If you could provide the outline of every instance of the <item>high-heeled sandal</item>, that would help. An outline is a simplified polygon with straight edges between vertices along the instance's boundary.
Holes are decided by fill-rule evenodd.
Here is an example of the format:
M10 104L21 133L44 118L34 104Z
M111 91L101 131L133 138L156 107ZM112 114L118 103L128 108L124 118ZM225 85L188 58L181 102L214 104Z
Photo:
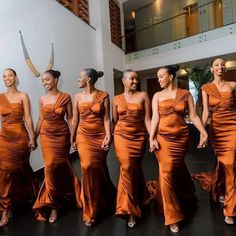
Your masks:
M219 202L222 204L224 204L225 197L222 195L223 196L219 196Z
M171 224L170 227L171 232L175 233L179 232L179 225L177 224Z
M2 214L1 220L0 223L0 227L5 226L9 221L11 214L11 213L8 209L7 211L3 211Z
M130 214L128 221L128 226L129 228L133 228L136 224L135 217L131 215Z
M50 215L49 219L49 223L55 223L53 222L57 221L58 215L58 210L56 209L52 209Z
M234 218L230 216L225 216L225 222L230 225L233 225L234 223Z
M87 227L91 227L93 223L91 222L93 221L88 220L84 222L86 223L85 224Z

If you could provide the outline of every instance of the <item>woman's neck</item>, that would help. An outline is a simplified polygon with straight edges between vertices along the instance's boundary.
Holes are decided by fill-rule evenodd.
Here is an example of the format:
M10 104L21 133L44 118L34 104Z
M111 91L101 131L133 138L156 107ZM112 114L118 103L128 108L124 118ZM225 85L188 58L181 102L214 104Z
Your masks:
M87 94L91 94L95 92L96 91L98 90L92 85L87 85L84 90L85 93Z
M47 92L49 93L46 94L54 96L58 94L60 91L56 88L53 89Z
M137 92L136 90L132 90L125 88L124 90L124 94L127 95L132 95Z
M173 82L171 83L165 88L164 89L165 92L170 93L176 90L178 88L176 86Z
M17 88L14 86L10 86L12 87L7 87L7 93L12 93L10 94L17 93L18 92Z
M219 76L215 75L214 78L214 82L217 84L223 84L224 83L224 79L223 76Z

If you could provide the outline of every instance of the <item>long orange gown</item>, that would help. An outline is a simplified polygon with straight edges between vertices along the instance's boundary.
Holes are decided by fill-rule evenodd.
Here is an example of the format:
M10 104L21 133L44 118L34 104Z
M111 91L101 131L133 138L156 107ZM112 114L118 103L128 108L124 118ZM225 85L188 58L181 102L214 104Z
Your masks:
M141 166L146 144L146 137L147 133L144 121L144 105L140 103L127 103L123 94L115 96L114 100L113 102L117 105L118 121L114 130L114 145L116 154L120 164L120 173L118 185L116 208L116 215L121 216L133 215L136 219L141 217L142 209L143 205L149 202L150 196L146 185Z
M95 95L92 102L85 102L78 104L78 108L80 115L80 120L77 132L76 140L80 161L82 173L82 183L81 196L83 212L83 221L89 221L94 222L99 215L103 214L109 210L114 208L115 204L116 190L110 178L106 161L108 151L104 151L101 147L105 136L104 119L103 121L104 111L104 99L109 96L106 92L98 91Z
M0 111L2 122L2 127L0 131L0 211L9 210L13 207L17 205L23 205L30 201L34 200L37 197L38 187L33 176L33 172L30 166L29 161L30 153L28 145L29 143L29 136L25 126L23 118L24 116L24 109L22 103L10 103L4 94L0 94Z
M68 125L64 118L67 104L72 101L69 95L65 93L61 93L58 98L55 104L46 104L41 106L41 110L43 115L43 121L40 132L40 138L42 151L44 162L44 171L45 177L36 201L33 208L36 212L36 218L39 220L46 220L47 209L56 209L59 207L63 200L72 200L76 203L77 207L81 207L80 192L81 188L80 183L73 169L69 160L70 142L70 133Z
M202 173L200 174L194 174L193 176L201 182L203 188L211 193L212 197L217 202L220 196L225 196L224 205L224 216L236 216L236 162L235 158L236 146L236 112L235 108L236 100L234 94L230 92L219 92L215 84L212 82L203 86L202 89L206 92L209 97L209 106L211 113L210 136L212 146L217 157L217 161L215 170L213 174Z
M168 225L176 223L184 219L195 210L197 200L195 196L195 189L190 174L184 161L188 143L189 135L188 125L185 123L184 116L186 112L187 104L187 100L190 95L189 91L181 89L177 89L176 98L174 99L168 99L158 102L158 107L160 119L158 124L157 139L160 148L155 152L159 165L159 182L165 221L165 225ZM156 196L158 199L159 195Z

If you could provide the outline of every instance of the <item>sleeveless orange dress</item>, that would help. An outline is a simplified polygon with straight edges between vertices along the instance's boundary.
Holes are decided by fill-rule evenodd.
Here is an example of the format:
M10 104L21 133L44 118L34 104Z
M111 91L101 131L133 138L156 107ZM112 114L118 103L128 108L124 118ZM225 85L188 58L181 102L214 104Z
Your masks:
M43 121L40 132L40 139L45 168L44 169L45 178L40 190L36 201L33 208L36 212L36 218L39 220L46 220L46 213L48 209L57 209L64 200L72 200L76 203L77 207L81 207L80 192L80 183L73 169L69 160L70 142L70 133L68 125L64 118L67 104L72 101L69 95L65 93L61 93L58 98L55 104L46 104L41 106L43 117Z
M114 208L115 204L116 190L111 181L109 174L106 160L108 151L104 151L101 147L103 141L105 137L105 132L103 116L104 116L104 99L109 96L106 92L98 91L95 95L92 102L85 102L78 104L78 108L80 115L80 120L77 132L76 141L80 160L82 176L82 183L81 196L83 212L83 221L89 221L94 222L99 215L103 214L109 210Z
M155 152L159 165L159 184L165 221L165 225L168 225L176 223L182 220L195 211L197 200L195 196L195 189L189 172L184 160L187 149L189 134L189 130L187 125L185 122L184 117L186 113L188 96L191 96L188 90L178 89L177 90L175 99L168 99L158 102L158 107L160 119L158 124L157 139L160 148ZM156 198L160 197L158 194Z
M218 201L219 196L225 196L224 205L224 216L236 216L236 162L235 158L236 148L236 112L235 108L236 100L234 94L230 92L219 92L215 84L213 83L205 84L202 88L207 94L209 98L209 106L211 113L210 136L211 143L215 153L217 157L217 161L214 173L213 175L205 173L197 174L192 175L201 182L203 188L211 193L213 200Z
M0 211L9 210L13 207L17 205L23 205L30 201L34 200L36 198L38 190L38 186L35 181L33 177L33 172L31 167L29 163L30 151L28 146L29 142L29 136L24 123L24 109L22 103L10 103L4 94L0 94L0 111L2 123L2 127L0 131L0 201Z
M116 209L116 215L121 216L125 216L132 215L136 218L141 218L142 206L150 201L150 197L143 174L141 165L145 150L147 133L144 121L144 108L143 104L133 103L127 103L123 94L114 97L114 102L117 106L117 110L119 118L114 130L114 145L116 154L120 164L120 173L118 187Z

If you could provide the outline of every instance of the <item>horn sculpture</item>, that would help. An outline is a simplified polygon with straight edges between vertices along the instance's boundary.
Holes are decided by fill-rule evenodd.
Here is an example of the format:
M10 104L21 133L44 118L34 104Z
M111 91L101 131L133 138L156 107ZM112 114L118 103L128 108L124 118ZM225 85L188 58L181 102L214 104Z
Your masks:
M53 68L54 62L54 53L53 42L51 45L51 54L49 63L47 68L45 69L48 70L49 70Z
M25 60L26 60L26 62L30 69L36 77L39 77L40 75L40 73L36 68L32 62L27 51L23 37L22 33L20 32L22 31L19 31L20 35L21 44ZM46 70L52 69L52 68L54 64L54 52L53 43L51 46L51 54L49 63Z

